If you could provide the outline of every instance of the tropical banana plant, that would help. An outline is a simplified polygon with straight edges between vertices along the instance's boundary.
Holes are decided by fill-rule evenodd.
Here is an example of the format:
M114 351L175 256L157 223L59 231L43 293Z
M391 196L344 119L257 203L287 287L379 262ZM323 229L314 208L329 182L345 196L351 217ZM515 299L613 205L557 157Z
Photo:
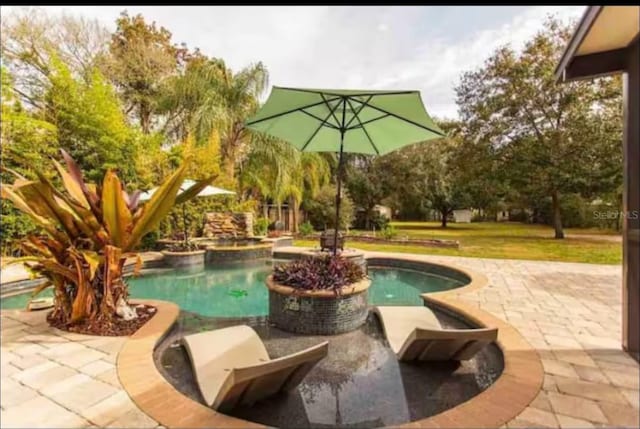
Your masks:
M122 274L127 257L136 257L136 273L143 263L135 250L143 237L156 228L175 203L183 202L193 197L213 181L214 177L199 181L189 189L177 196L185 177L190 160L188 156L180 167L166 179L148 202L140 203L140 190L127 194L115 171L107 171L100 185L85 182L82 172L74 160L63 149L62 154L67 169L54 159L53 163L64 187L58 190L41 172L36 172L38 180L29 180L12 171L17 180L11 185L1 184L1 197L11 200L17 208L26 214L44 231L44 235L27 237L20 243L25 256L11 262L23 262L30 271L45 278L46 282L34 291L34 296L49 287L54 287L55 304L52 317L66 324L72 324L88 318L113 318L117 316L117 309L123 305L127 308L128 289Z

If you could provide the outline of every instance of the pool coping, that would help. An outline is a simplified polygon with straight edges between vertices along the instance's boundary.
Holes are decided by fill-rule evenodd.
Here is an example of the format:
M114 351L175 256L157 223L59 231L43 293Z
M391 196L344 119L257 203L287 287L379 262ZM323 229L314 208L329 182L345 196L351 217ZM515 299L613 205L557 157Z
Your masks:
M424 419L409 422L395 427L412 428L422 427L437 428L499 427L519 415L535 398L542 387L544 374L542 363L536 351L513 326L481 309L459 299L461 295L482 288L488 284L487 276L453 265L432 261L428 258L409 255L385 255L371 255L371 257L441 265L462 272L472 280L465 286L447 291L422 294L424 303L443 307L480 326L492 326L498 328L497 344L503 353L504 361L503 372L495 382L485 390L468 400L450 409ZM155 365L153 357L154 349L169 331L177 319L180 309L176 304L157 300L132 300L137 303L143 303L156 306L157 314L139 330L128 339L119 353L116 365L119 378L124 389L140 409L165 427L205 427L228 428L267 427L260 424L230 416L216 411L180 393L164 378Z

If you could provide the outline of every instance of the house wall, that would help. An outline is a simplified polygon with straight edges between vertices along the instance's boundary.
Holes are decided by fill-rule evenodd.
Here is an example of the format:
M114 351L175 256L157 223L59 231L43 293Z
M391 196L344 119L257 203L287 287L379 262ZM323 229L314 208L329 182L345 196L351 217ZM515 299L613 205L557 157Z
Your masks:
M624 162L624 180L623 203L624 216L623 227L623 348L637 355L640 351L640 211L640 63L640 42L637 37L635 41L628 49L627 58L627 69L623 78L624 110L624 135L623 140Z
M454 222L459 223L470 223L471 221L472 215L472 211L467 209L464 209L460 210L454 210L453 212Z

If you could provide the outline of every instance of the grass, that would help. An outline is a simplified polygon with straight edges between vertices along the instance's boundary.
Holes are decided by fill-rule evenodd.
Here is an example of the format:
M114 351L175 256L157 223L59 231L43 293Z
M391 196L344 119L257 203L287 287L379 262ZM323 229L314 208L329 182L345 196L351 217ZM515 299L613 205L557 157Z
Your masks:
M460 249L453 249L418 246L353 242L347 243L349 247L369 250L410 253L490 258L539 260L612 264L620 264L622 259L622 245L618 234L614 231L594 229L565 229L565 239L557 240L553 238L553 228L546 226L507 222L488 222L464 224L450 224L444 229L436 222L393 222L398 238L444 239L460 241ZM295 240L294 245L314 247L318 245L317 240Z

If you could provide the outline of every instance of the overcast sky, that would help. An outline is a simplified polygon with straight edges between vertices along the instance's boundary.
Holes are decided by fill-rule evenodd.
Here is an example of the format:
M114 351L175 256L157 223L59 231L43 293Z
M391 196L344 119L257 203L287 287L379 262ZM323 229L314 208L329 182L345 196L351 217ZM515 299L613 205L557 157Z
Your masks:
M189 48L199 47L204 54L223 58L232 69L236 70L252 62L261 61L268 67L271 85L331 88L419 89L429 113L439 117L457 117L454 88L462 72L478 67L496 47L508 43L517 48L540 29L546 16L553 13L564 20L579 19L586 6L487 6L347 7L271 7L239 6L235 7L197 6L172 7L164 6L138 7L126 6L130 14L142 13L147 21L154 21L170 30L176 43L185 42ZM79 7L44 7L51 12L65 11L99 19L112 31L115 27L114 21L124 6L83 6Z

